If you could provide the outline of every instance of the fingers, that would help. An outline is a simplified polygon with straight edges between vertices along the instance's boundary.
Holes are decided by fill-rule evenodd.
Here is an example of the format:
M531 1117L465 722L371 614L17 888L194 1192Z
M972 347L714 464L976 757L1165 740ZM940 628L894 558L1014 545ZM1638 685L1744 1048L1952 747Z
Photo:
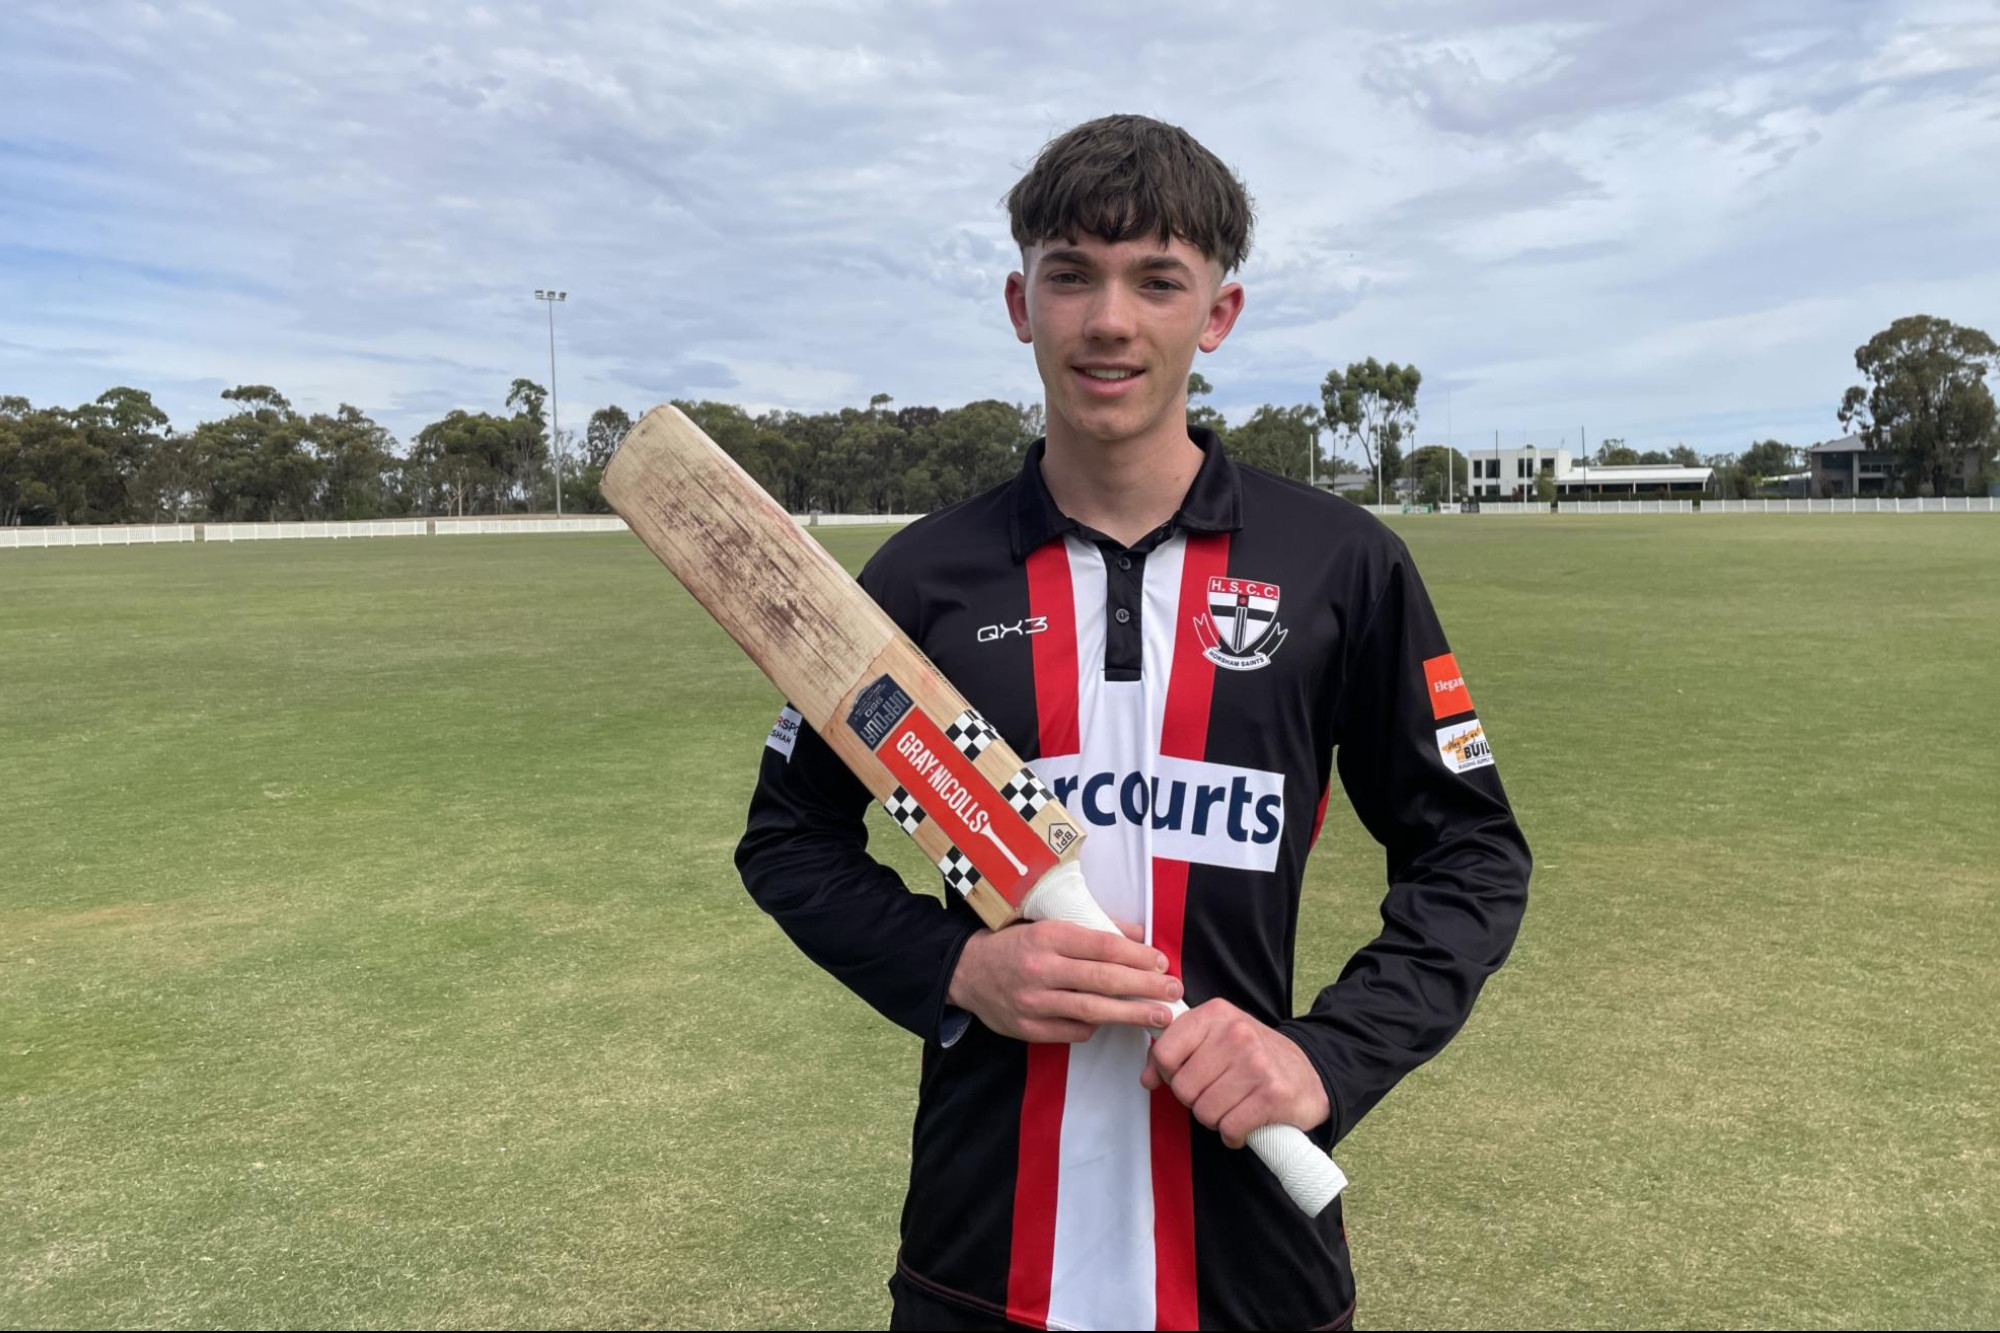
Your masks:
M1169 1038L1179 1037L1180 1024L1170 1028L1167 1034L1153 1044L1152 1061L1179 1101L1192 1108L1231 1067L1235 1053L1214 1037L1213 1024L1204 1024L1197 1028L1191 1049L1185 1041L1170 1043Z
M1095 1026L1118 1024L1159 1030L1167 1028L1172 1020L1171 1011L1164 1005L1098 995L1072 990L1055 990L1041 993L1031 1001L1032 1017L1069 1020Z
M1130 940L1141 943L1145 943L1145 932L1143 926L1114 919L1114 923L1123 935Z
M1117 934L1056 920L1010 927L999 935L1006 945L985 969L977 958L962 957L954 993L975 1002L974 1009L991 1029L1029 1041L1087 1041L1096 1028L1111 1023L1158 1031L1167 1029L1181 1008L1182 982L1166 973L1166 956L1135 938L1138 928L1127 925Z
M1112 963L1142 971L1165 972L1167 960L1163 953L1132 938L1069 923L1050 921L1036 924L1026 928L1037 931L1053 950L1067 957Z
M1267 1125L1283 1123L1268 1095L1260 1090L1244 1098L1220 1118L1214 1126L1229 1148L1242 1148L1252 1132Z
M1331 1110L1317 1072L1295 1042L1224 1000L1213 999L1179 1017L1152 1045L1140 1082L1150 1090L1165 1085L1201 1124L1217 1131L1230 1148L1242 1147L1252 1132L1266 1125L1289 1124L1306 1130L1325 1122Z
M1201 1124L1222 1133L1228 1147L1240 1148L1248 1132L1263 1122L1257 1118L1261 1104L1262 1078L1241 1065L1233 1065L1220 1073L1190 1105L1190 1111Z
M1238 1012L1224 1001L1212 1000L1200 1007L1189 1011L1153 1044L1149 1057L1149 1070L1156 1070L1159 1077L1156 1082L1171 1081L1207 1040L1218 1024Z
M1140 970L1114 963L1061 959L1051 963L1047 970L1048 984L1057 988L1130 999L1173 1001L1182 997L1182 982L1166 973Z
M1267 1092L1269 1070L1260 1053L1230 1050L1212 1025L1199 1045L1166 1074L1157 1060L1150 1060L1140 1082L1150 1090L1166 1082L1174 1095L1203 1126L1220 1132L1228 1147L1241 1148L1250 1131L1270 1122ZM1154 1044L1155 1057L1166 1042L1164 1038Z

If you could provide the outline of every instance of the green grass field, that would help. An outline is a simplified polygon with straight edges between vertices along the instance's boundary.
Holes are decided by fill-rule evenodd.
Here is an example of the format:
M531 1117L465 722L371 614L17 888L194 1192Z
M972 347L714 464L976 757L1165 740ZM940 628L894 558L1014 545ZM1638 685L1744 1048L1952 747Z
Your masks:
M884 1326L918 1049L795 954L741 890L729 862L775 693L634 540L583 536L0 553L0 1325ZM1993 706L2000 659L2000 521L1964 517L1672 518L1405 520L1539 862L1525 932L1460 1039L1367 1119L1341 1149L1364 1324L1414 1326L1990 1325L2000 1317L2000 1063ZM1374 929L1381 859L1337 800L1312 865L1298 974L1308 997ZM883 821L876 844L928 892L936 880ZM830 544L853 567L885 534L844 530Z

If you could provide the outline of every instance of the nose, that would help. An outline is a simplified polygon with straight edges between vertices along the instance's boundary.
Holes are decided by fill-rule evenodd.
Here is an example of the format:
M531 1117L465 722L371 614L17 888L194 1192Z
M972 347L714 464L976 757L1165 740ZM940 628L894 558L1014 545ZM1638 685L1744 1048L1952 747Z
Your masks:
M1136 335L1135 307L1136 295L1116 282L1104 282L1098 286L1091 299L1082 331L1086 339L1095 342L1120 342L1129 340Z

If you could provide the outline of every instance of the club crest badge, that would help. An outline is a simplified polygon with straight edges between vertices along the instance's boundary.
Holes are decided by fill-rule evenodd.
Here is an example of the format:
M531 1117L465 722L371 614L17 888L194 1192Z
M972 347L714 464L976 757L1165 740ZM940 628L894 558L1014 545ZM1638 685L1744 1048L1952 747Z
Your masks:
M1280 596L1279 585L1253 580L1218 576L1209 578L1207 592L1207 614L1194 617L1194 628L1203 647L1203 655L1215 665L1229 670L1246 671L1266 667L1288 633L1276 620Z

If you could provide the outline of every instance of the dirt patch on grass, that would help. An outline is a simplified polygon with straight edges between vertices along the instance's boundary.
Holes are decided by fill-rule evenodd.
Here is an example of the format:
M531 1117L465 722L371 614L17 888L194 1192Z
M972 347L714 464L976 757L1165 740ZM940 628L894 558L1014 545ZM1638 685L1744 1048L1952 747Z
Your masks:
M157 905L150 903L131 903L105 906L78 912L57 914L41 918L38 924L41 929L52 931L87 929L102 925L131 924L148 924L157 917Z

